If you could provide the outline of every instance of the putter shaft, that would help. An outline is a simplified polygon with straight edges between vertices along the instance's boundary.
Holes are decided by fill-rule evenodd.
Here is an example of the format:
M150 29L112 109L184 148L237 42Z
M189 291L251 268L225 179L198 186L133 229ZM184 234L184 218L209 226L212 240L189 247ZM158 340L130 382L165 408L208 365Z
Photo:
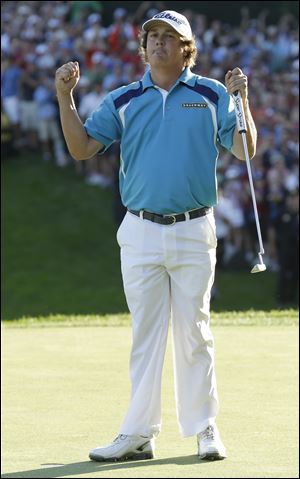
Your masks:
M261 272L266 270L266 267L263 262L262 256L264 252L260 226L253 182L249 155L247 142L246 135L247 129L242 99L239 91L237 91L233 94L233 98L238 130L242 136L243 146L247 169L249 181L254 212L257 232L259 244L260 249L258 254L260 263L256 265L252 268L251 273Z
M259 219L258 214L254 188L251 169L249 156L247 143L246 136L246 132L241 132L243 143L247 169L248 173L250 187L255 218L260 249L259 254L260 255L264 254L264 251L262 239ZM261 258L260 258L262 263L263 263Z

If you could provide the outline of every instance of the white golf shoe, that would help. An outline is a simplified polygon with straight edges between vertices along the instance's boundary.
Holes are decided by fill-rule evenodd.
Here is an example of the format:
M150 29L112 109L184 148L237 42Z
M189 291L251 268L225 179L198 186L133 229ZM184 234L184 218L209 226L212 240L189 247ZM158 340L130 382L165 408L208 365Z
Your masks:
M127 435L121 434L116 437L112 443L105 446L96 448L90 451L89 458L95 461L114 461L112 462L131 460L137 460L152 459L154 456L154 439L139 435Z
M210 425L203 431L197 434L198 450L198 454L200 459L211 460L221 460L227 457L226 450L222 442L218 429L216 425Z

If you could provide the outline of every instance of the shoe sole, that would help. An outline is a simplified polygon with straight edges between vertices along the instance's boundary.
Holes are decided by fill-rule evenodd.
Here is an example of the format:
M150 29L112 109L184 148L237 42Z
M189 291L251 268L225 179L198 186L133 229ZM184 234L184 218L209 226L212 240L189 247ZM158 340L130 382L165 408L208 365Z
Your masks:
M205 460L209 461L222 460L226 458L228 456L222 455L221 455L217 452L213 453L208 453L204 455L200 456L202 455L199 456L200 460Z
M95 461L102 462L118 462L123 461L138 460L142 460L153 459L154 457L153 453L151 452L145 452L141 453L129 453L123 456L119 457L109 457L107 458L100 456L91 453L89 456L90 459Z

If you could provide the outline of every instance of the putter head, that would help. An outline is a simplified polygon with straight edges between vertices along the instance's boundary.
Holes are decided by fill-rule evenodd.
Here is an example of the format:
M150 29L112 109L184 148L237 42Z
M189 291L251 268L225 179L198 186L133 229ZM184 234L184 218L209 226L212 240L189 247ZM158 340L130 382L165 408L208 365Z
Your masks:
M264 252L262 248L258 254L259 259L260 263L257 264L252 268L251 273L258 273L262 272L266 270L266 267L264 263L262 257L262 255Z
M262 272L266 270L266 266L263 264L257 264L252 268L251 273L258 273Z

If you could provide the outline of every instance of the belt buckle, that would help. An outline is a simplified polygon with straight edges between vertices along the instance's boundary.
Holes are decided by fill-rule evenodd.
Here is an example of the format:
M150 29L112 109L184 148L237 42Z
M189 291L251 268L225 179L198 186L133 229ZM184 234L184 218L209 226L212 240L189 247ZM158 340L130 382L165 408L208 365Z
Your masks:
M175 215L167 215L164 217L171 218L172 218L173 222L172 220L172 223L168 224L168 226L171 226L175 224L176 223L176 219Z

